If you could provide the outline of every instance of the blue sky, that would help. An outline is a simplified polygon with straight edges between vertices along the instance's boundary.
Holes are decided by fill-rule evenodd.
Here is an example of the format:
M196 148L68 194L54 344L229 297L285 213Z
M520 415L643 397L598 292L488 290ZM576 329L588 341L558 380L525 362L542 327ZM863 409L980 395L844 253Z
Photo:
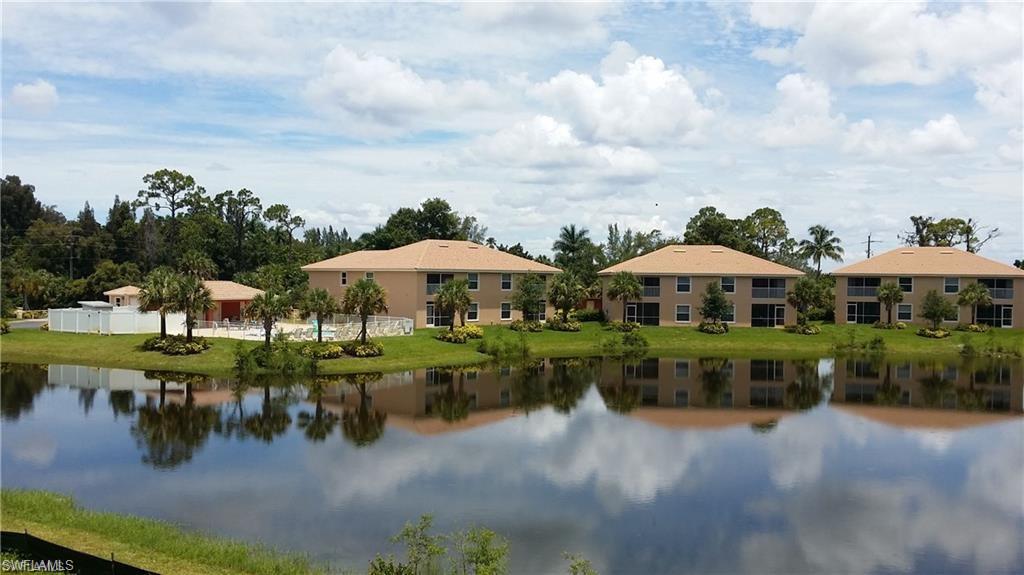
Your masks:
M367 230L396 208L439 195L480 220L503 242L521 241L532 251L547 251L561 224L582 222L600 242L609 223L678 234L698 208L712 203L736 218L766 204L781 209L798 239L810 224L825 223L843 238L849 261L859 259L868 233L894 248L910 214L971 217L1003 231L982 253L1005 262L1024 256L1021 144L1021 6L1017 4L933 5L913 2L888 4L402 4L3 4L3 170L36 185L42 199L73 215L87 199L103 213L114 195L134 196L144 174L166 166L191 173L211 192L248 187L268 202L287 202L313 225L345 226L355 234Z

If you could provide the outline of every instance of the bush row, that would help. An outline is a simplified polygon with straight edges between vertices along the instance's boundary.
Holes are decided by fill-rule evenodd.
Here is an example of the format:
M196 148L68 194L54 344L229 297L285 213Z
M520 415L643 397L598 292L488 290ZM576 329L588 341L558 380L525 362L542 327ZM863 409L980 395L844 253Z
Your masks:
M581 330L581 322L572 318L571 314L568 320L563 319L560 314L557 314L546 322L546 327L554 331L573 332L577 332Z
M937 339L941 339L949 337L952 333L948 330L943 328L934 329L928 328L920 328L916 333L920 336L924 337Z
M534 320L523 320L515 320L511 322L509 327L514 331L535 333L538 332L542 332L544 328L541 322Z
M902 330L906 329L909 326L904 322L899 321L894 323L889 323L880 321L875 321L873 327L877 329Z
M704 333L716 335L724 334L728 333L729 329L728 324L724 323L708 322L701 321L698 326L698 330Z
M784 328L786 332L802 335L816 335L821 333L821 329L818 325L810 324L798 324L794 325L789 325Z
M436 334L435 338L441 341L452 343L464 344L470 339L482 339L484 334L481 327L474 325L458 326L451 330L444 330L440 331Z
M210 348L210 344L202 337L194 337L192 342L187 342L185 336L181 335L171 335L161 339L158 335L145 340L142 345L143 351L157 351L166 355L177 356L198 354Z

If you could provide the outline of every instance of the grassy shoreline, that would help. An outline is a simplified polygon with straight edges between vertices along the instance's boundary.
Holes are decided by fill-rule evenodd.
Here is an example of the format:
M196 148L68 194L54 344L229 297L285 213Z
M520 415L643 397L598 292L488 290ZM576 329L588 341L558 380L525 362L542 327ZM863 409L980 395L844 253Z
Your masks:
M247 544L183 529L171 523L125 515L92 511L80 507L69 497L45 491L12 489L3 489L0 493L0 522L5 530L22 531L64 546L101 557L109 557L112 552L120 561L156 572L189 575L247 574L252 575L276 574L297 575L324 573L322 569L304 556L277 552L263 546Z
M993 344L1008 349L1024 350L1024 329L997 329L985 334L955 332L951 338L936 340L917 336L914 329L896 330L873 329L869 326L824 324L820 335L806 336L765 328L735 328L726 335L707 335L689 327L646 327L640 330L650 343L649 354L661 356L729 355L736 357L760 356L782 358L821 356L832 354L835 343L848 342L851 336L862 343L878 336L885 341L885 353L912 356L956 355L965 341L981 349ZM233 374L234 352L239 340L210 338L211 348L200 355L174 357L138 349L147 335L108 336L58 333L30 330L14 330L0 338L0 361L20 363L57 363L131 369L171 370L215 376L229 376ZM377 358L346 358L321 361L319 367L322 373L334 374L373 371L392 371L438 366L472 365L488 361L490 357L477 351L476 343L452 344L434 340L435 329L419 329L413 336L378 338L385 346L385 355ZM526 334L531 354L538 357L600 356L602 341L615 335L595 323L587 323L579 333L548 331ZM503 326L485 326L485 337L520 337ZM243 342L246 347L255 347L259 342Z

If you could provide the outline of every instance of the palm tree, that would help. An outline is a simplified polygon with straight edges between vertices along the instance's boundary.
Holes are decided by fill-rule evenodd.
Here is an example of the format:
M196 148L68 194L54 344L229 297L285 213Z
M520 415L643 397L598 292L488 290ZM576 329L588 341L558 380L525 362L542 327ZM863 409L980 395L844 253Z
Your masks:
M816 266L817 275L821 275L821 261L826 258L835 261L841 261L844 254L840 239L834 235L833 231L821 225L814 225L807 230L812 239L806 240L801 240L798 246L798 252L801 257L813 260Z
M576 307L586 294L586 289L579 281L577 277L573 272L568 271L557 275L552 280L549 290L548 296L555 308L561 311L563 319L568 319L568 315L572 309Z
M167 267L160 267L151 271L146 277L140 290L139 297L140 307L144 310L155 310L159 312L160 318L160 339L166 338L166 314L173 310L177 284L181 278Z
M366 380L358 376L349 380L359 393L359 405L354 409L346 409L342 415L342 433L344 437L352 442L358 447L368 446L378 440L384 432L387 417L386 413L378 411L369 406Z
M322 343L322 327L325 318L340 313L341 307L337 300L326 290L321 288L317 288L308 292L306 296L300 304L300 312L303 319L315 316L317 324L317 341Z
M622 271L613 276L610 282L607 292L610 299L615 300L621 300L623 308L623 322L626 322L626 304L631 299L639 299L643 292L641 282L631 273L626 271Z
M199 278L192 276L185 276L176 282L172 310L185 313L186 342L193 342L192 332L198 316L216 307L210 291Z
M48 282L48 273L43 270L26 270L19 273L15 274L11 281L11 287L16 290L21 292L24 300L23 309L27 312L30 308L30 298L35 298L42 294L46 287Z
M887 323L892 325L892 310L893 306L903 301L904 296L901 288L896 283L888 282L881 285L877 291L877 299L881 304L885 306L887 313Z
M560 230L559 237L553 244L553 250L570 261L576 256L588 248L591 242L589 236L589 230L585 228L578 228L574 223L567 226L563 226Z
M986 286L980 283L972 283L964 287L959 293L958 304L962 306L966 305L971 307L971 324L976 323L976 314L978 306L990 306L992 302L991 294Z
M455 315L459 316L461 325L465 326L465 316L471 305L472 301L468 286L468 280L461 279L446 282L439 288L435 294L435 305L438 305L442 310L446 310L451 312L453 319ZM454 326L454 318L449 324L449 330L453 332Z
M190 250L181 256L178 261L178 267L181 273L201 279L213 279L219 270L213 260L201 252L194 250Z
M271 336L274 324L276 320L287 315L292 308L288 296L269 291L255 296L244 311L246 317L252 319L260 321L263 327L265 338L264 347L269 350L271 345Z
M356 314L360 316L361 324L361 330L359 335L361 343L365 344L367 340L367 325L369 316L379 313L384 313L388 311L386 291L375 281L364 278L358 281L347 289L342 304L342 312L348 314Z

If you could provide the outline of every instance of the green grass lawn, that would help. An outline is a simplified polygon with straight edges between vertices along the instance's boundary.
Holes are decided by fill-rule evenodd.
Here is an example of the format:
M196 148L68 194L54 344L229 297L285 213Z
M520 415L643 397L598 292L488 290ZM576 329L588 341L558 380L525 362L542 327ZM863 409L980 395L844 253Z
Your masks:
M869 326L824 324L820 335L804 336L773 329L755 328L735 328L725 335L706 335L691 327L645 327L641 331L649 341L651 354L688 356L714 354L735 356L806 357L831 354L835 343L848 341L851 334L861 342L880 336L886 343L886 352L903 355L949 355L958 353L962 342L968 341L981 349L993 344L1007 349L1024 350L1024 330L997 329L985 334L955 332L952 337L942 340L927 339L916 335L913 328L901 331L874 329ZM0 337L0 360L27 363L59 363L122 368L170 370L224 376L232 374L236 340L210 338L212 347L201 355L176 357L138 349L146 335L107 336L43 332L35 330L16 330ZM319 365L321 373L349 373L365 371L389 371L436 366L467 365L486 361L489 357L478 352L476 343L454 344L436 341L434 329L418 329L413 336L380 338L385 348L385 355L377 358L347 358L323 361ZM526 335L532 354L539 357L563 357L601 354L601 341L615 335L595 323L586 323L580 333L546 331ZM485 337L496 337L501 331L513 338L519 336L504 326L486 326ZM259 342L243 342L245 346L257 346Z
M119 561L157 572L187 575L214 574L248 574L255 575L324 573L319 567L303 556L278 553L265 547L250 545L184 530L170 523L111 513L102 513L84 509L75 504L72 499L51 492L4 489L0 495L0 520L5 530L27 531L34 536L99 557L109 557L112 552Z

